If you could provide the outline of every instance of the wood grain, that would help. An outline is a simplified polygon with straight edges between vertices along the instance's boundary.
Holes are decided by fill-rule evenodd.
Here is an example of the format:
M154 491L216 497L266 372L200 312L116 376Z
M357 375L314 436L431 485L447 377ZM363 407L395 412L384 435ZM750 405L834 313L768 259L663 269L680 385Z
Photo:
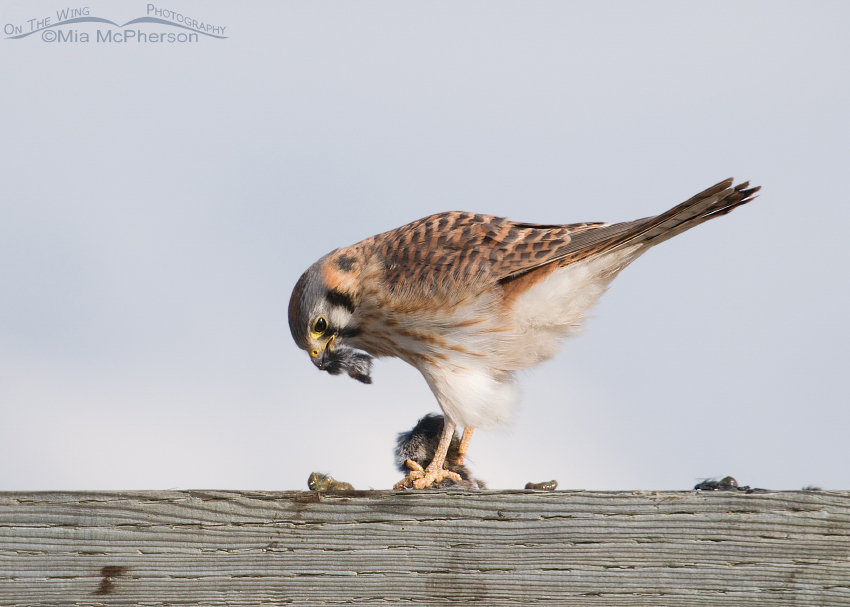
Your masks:
M289 605L387 604L418 605L568 605L615 606L850 605L850 492L547 492L508 491L468 493L367 491L326 494L307 492L152 491L148 492L0 493L0 605Z

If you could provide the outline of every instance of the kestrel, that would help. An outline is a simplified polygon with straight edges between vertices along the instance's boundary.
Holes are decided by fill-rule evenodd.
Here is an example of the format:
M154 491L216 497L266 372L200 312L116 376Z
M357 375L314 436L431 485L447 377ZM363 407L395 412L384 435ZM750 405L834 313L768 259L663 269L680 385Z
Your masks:
M372 357L398 357L420 370L446 417L437 453L424 471L413 471L395 486L424 488L451 475L442 466L456 427L464 427L458 463L462 464L474 428L490 426L507 419L518 397L515 373L555 356L562 339L578 332L586 314L621 270L656 244L749 202L760 188L745 183L735 186L730 178L660 215L623 223L581 223L558 225L519 223L489 215L451 211L433 215L329 253L313 264L298 280L291 297L288 314L292 336L319 369L334 374L344 373L369 384Z

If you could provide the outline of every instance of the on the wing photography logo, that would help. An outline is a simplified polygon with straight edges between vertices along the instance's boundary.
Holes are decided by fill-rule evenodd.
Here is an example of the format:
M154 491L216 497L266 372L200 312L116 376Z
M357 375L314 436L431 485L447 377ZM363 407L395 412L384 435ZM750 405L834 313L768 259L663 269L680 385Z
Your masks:
M7 39L18 40L33 37L49 43L150 44L196 43L203 39L226 39L225 26L205 21L194 16L147 3L145 15L120 24L110 20L92 15L89 7L60 9L55 12L55 18L51 15L27 19L19 23L6 23L3 28Z

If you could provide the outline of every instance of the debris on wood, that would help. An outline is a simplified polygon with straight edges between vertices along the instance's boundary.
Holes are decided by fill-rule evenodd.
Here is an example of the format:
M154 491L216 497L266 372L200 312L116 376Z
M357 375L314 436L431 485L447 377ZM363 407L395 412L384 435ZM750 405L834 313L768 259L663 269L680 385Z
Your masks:
M308 486L311 491L351 491L355 489L350 483L338 481L331 476L322 474L317 472L310 473L308 480Z
M767 490L756 488L752 488L749 486L739 486L737 480L731 476L726 476L720 480L710 479L706 479L694 486L694 490L703 491L742 491L748 493L753 493L764 492Z
M525 485L525 490L548 491L554 491L558 485L557 481L553 479L553 480L545 482L534 483L530 482Z

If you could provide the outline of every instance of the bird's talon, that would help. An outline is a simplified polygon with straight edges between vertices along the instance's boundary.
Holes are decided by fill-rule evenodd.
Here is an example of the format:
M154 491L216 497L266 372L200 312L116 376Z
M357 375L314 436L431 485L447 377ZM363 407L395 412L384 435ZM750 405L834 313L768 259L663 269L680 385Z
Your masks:
M412 469L412 471L400 481L394 485L393 490L401 490L413 488L415 481L424 477L426 472L419 465L419 470ZM414 461L413 464L418 465Z
M426 470L423 476L413 481L413 488L418 489L423 489L429 487L434 483L440 482L448 478L449 478L457 482L462 482L462 477L457 473L442 468L435 470Z
M424 468L420 464L415 461L411 459L407 459L405 464L411 471L420 472L424 473Z
M448 478L453 480L459 483L463 481L462 477L456 473L442 468L434 470L428 469L423 469L417 462L408 459L405 464L412 470L406 477L394 485L393 490L416 489L423 489L429 487L434 483L438 483Z

